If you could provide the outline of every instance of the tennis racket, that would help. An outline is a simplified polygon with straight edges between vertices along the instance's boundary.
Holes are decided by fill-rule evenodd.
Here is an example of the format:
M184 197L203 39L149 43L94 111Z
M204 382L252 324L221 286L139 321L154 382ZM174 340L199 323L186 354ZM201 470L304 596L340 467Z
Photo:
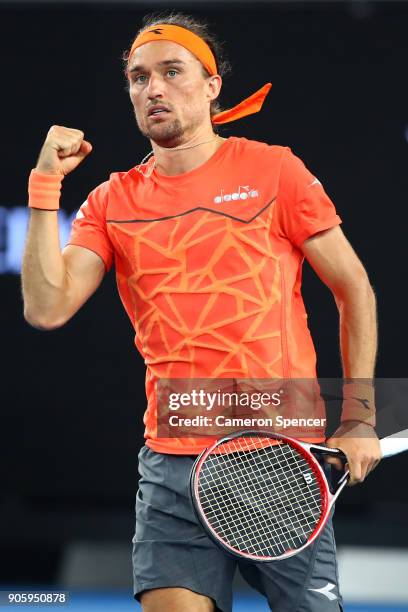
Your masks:
M245 431L231 434L217 441L200 455L195 462L191 472L190 487L193 504L199 521L211 538L224 549L241 558L267 562L287 558L300 552L313 542L321 532L330 514L331 508L348 480L348 471L344 472L338 481L335 490L331 490L317 457L327 455L340 457L345 461L347 457L338 449L331 449L321 445L302 442L282 435L260 431ZM408 429L380 441L383 458L408 450Z

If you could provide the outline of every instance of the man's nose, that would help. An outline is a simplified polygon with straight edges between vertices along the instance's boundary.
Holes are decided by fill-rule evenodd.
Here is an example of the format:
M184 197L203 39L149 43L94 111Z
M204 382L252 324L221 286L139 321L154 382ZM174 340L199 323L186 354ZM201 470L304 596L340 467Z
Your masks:
M163 82L162 78L158 75L151 74L148 85L147 92L149 99L159 98L163 96Z

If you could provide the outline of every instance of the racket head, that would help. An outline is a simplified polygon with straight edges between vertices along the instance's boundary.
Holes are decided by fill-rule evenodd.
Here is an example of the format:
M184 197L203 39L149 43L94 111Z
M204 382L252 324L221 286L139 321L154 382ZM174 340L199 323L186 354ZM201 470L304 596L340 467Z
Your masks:
M258 430L233 433L216 441L199 455L192 468L190 480L191 499L198 519L209 536L224 550L235 556L258 562L268 562L284 559L299 553L313 542L321 532L330 514L333 498L324 472L317 459L309 450L310 445L282 435ZM283 489L277 484L281 478L290 481L289 488ZM254 472L257 468L261 470L258 480L254 482ZM235 462L241 472L235 481ZM288 472L286 478L281 469L282 461ZM295 500L281 502L288 499L288 490L291 495L295 495ZM282 518L284 526L279 527Z

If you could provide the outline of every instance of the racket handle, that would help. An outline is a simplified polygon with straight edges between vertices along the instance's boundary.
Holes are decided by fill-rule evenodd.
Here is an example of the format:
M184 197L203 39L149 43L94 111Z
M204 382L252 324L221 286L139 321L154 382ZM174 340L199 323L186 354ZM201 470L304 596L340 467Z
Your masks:
M408 450L408 429L395 433L380 440L380 444L383 458L389 457L403 452Z

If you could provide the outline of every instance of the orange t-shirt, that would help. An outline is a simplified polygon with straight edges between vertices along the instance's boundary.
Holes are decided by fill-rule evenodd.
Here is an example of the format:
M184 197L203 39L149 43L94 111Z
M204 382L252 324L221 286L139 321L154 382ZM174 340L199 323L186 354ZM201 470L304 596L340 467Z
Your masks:
M120 297L136 332L135 343L145 361L147 405L144 417L146 444L159 453L196 454L209 444L209 438L158 438L156 426L156 381L165 378L314 378L316 358L301 294L302 244L311 235L341 223L334 207L319 181L288 148L232 137L224 142L212 157L196 169L182 175L166 176L153 171L150 177L143 174L146 167L138 166L126 172L113 173L108 180L92 191L74 221L69 243L90 249L102 258L108 271L114 260Z

